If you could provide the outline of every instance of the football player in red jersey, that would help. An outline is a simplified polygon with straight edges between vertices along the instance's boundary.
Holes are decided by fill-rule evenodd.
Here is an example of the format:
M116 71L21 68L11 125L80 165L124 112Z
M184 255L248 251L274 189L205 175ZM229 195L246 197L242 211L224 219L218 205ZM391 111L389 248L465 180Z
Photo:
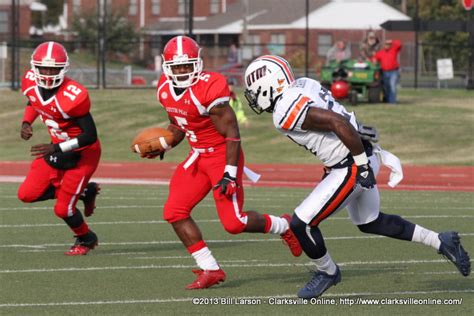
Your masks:
M197 275L197 279L186 287L189 289L199 289L206 288L224 281L226 276L207 247L200 230L191 217L191 210L212 190L219 219L227 232L234 234L249 232L254 232L279 234L289 247L293 255L297 256L301 255L302 249L289 227L289 215L281 217L258 213L254 211L243 211L244 193L242 182L242 176L244 168L244 156L241 148L239 130L235 115L228 102L230 94L225 77L217 73L204 71L199 47L193 39L185 36L178 36L171 39L166 45L163 52L163 73L157 85L157 98L166 111L171 123L168 128L174 135L173 144L168 144L170 148L177 145L186 137L191 148L189 155L177 168L171 179L168 198L164 206L164 217L173 227L176 233L196 262L200 269L192 271ZM153 158L159 155L163 158L163 152L155 152L144 157Z
M95 209L95 200L100 188L96 182L88 182L98 166L101 152L101 147L97 135L96 127L90 112L90 100L86 88L65 76L69 66L69 60L66 50L61 44L51 41L40 44L35 50L31 59L31 70L27 71L22 81L22 92L28 99L28 103L25 109L21 127L21 138L28 141L33 135L32 124L38 116L48 128L52 142L48 144L38 144L31 147L31 155L35 157L31 164L29 172L18 191L18 198L25 203L29 203L51 199L56 199L54 210L56 216L63 219L76 236L76 242L65 254L70 256L85 255L98 244L98 239L95 233L90 230L76 204L80 198L84 203L84 214L89 217Z

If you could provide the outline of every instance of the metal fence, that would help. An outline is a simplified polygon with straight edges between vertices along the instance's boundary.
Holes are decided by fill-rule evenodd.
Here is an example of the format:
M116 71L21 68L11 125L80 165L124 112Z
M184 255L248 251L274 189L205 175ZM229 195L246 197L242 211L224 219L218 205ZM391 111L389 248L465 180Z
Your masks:
M112 52L106 52L105 65L98 63L99 56L92 50L85 50L76 42L61 42L68 48L71 66L67 75L90 88L121 88L150 87L154 86L161 73L161 60L160 56L161 50L149 42L143 42L145 54L139 52L139 47L127 54L116 54ZM205 46L203 50L204 68L210 71L220 71L224 76L236 78L237 84L241 84L245 67L253 58L261 54L274 51L280 44L257 45L244 43L239 50L241 58L239 63L233 64L227 64L228 46ZM423 43L420 47L418 66L419 72L418 87L437 87L464 88L467 83L467 66L459 65L453 60L455 70L453 79L440 82L437 78L435 60L430 60L427 48L433 48L433 44ZM18 62L13 64L10 43L0 44L0 48L7 52L5 58L0 58L0 87L18 87L22 74L30 68L30 57L38 41L20 41L18 52ZM400 55L401 71L401 85L407 87L414 87L414 63L415 49L413 44L408 43L404 45ZM324 57L317 57L313 54L308 71L298 62L294 62L294 71L297 76L302 76L307 73L310 78L320 79L320 71L325 62ZM291 49L297 57L303 54L305 47L292 45ZM359 56L358 43L350 43L353 59ZM16 67L15 71L19 74L17 83L12 85L12 79L14 72L12 67ZM462 53L468 55L470 51L466 48L458 48ZM291 55L288 60L292 61Z

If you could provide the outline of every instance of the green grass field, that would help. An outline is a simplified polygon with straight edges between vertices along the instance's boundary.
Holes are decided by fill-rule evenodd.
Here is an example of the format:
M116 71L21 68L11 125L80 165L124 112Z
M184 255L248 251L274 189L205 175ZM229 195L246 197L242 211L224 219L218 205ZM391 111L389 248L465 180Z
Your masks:
M413 164L456 165L474 165L474 92L464 90L423 90L401 89L400 94L400 104L396 106L366 104L355 107L347 106L350 111L355 111L359 120L367 124L376 126L380 132L382 146L400 157L403 163ZM142 128L152 126L167 126L167 119L164 111L156 100L154 89L141 89L139 90L91 90L92 111L103 147L102 161L139 161L138 157L130 152L129 145L135 134ZM252 163L267 163L271 162L290 163L311 163L317 161L303 149L297 150L293 143L274 129L270 114L258 116L245 105L245 109L250 120L250 128L240 128L247 162ZM21 141L19 137L19 128L26 99L20 92L0 91L2 100L2 111L0 115L0 124L4 132L0 137L4 150L0 151L0 160L28 160L29 150L31 144L48 141L47 132L39 121L34 126L35 136L28 142ZM166 161L181 161L189 148L185 143L167 154Z
M0 184L0 193L2 197L0 235L1 244L0 277L0 315L79 315L206 314L339 314L378 315L421 314L470 315L474 307L474 283L472 277L464 278L434 250L417 244L372 237L361 233L352 225L344 210L320 225L333 258L342 266L343 282L327 291L325 297L337 300L346 298L387 299L462 299L462 305L376 305L372 306L324 305L268 305L271 297L296 297L296 291L309 279L306 257L293 258L276 236L252 234L230 235L224 231L217 219L212 201L206 198L193 212L212 251L228 275L226 282L214 288L198 291L187 291L183 288L194 279L191 270L195 263L180 243L169 225L161 221L162 206L167 194L166 186L104 186L96 213L89 221L90 226L100 236L100 246L85 257L67 257L62 254L73 242L71 234L63 223L53 215L51 201L26 205L19 202L16 197L17 184ZM387 212L403 215L408 219L437 231L453 229L461 231L463 243L469 252L474 253L474 198L472 194L458 192L382 191L382 209ZM308 193L310 189L251 188L246 190L246 208L266 211L275 214L291 211ZM192 297L223 298L257 297L263 301L261 305L193 305Z

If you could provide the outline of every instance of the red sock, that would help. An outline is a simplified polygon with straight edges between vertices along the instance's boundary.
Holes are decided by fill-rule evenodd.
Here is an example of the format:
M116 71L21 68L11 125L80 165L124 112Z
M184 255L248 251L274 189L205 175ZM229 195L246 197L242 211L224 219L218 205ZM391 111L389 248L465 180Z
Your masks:
M208 246L207 245L203 240L201 240L196 243L188 247L187 248L188 252L191 254L204 248Z
M87 234L89 232L89 228L85 221L80 226L73 228L70 229L75 233L76 236L81 236Z

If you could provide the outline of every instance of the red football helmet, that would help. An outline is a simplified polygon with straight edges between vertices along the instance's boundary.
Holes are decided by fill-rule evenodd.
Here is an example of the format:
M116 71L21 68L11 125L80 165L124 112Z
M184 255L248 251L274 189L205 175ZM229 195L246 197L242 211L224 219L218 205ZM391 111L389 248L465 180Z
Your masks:
M172 83L173 87L186 88L196 84L198 80L203 67L203 63L200 54L201 49L198 45L192 38L185 36L178 36L173 38L165 45L162 56L163 58L163 71L165 75ZM192 65L192 71L185 73L178 73L176 75L173 71L173 66L177 66L180 65Z
M65 48L57 42L50 41L40 44L34 51L31 58L31 66L35 74L35 80L38 86L47 89L52 89L61 85L64 80L65 73L68 71L69 63L68 56ZM55 74L41 74L41 67L50 68L58 68L59 72Z
M341 81L335 81L331 86L331 92L335 99L343 99L347 97L348 96L349 88L349 84L345 81Z

